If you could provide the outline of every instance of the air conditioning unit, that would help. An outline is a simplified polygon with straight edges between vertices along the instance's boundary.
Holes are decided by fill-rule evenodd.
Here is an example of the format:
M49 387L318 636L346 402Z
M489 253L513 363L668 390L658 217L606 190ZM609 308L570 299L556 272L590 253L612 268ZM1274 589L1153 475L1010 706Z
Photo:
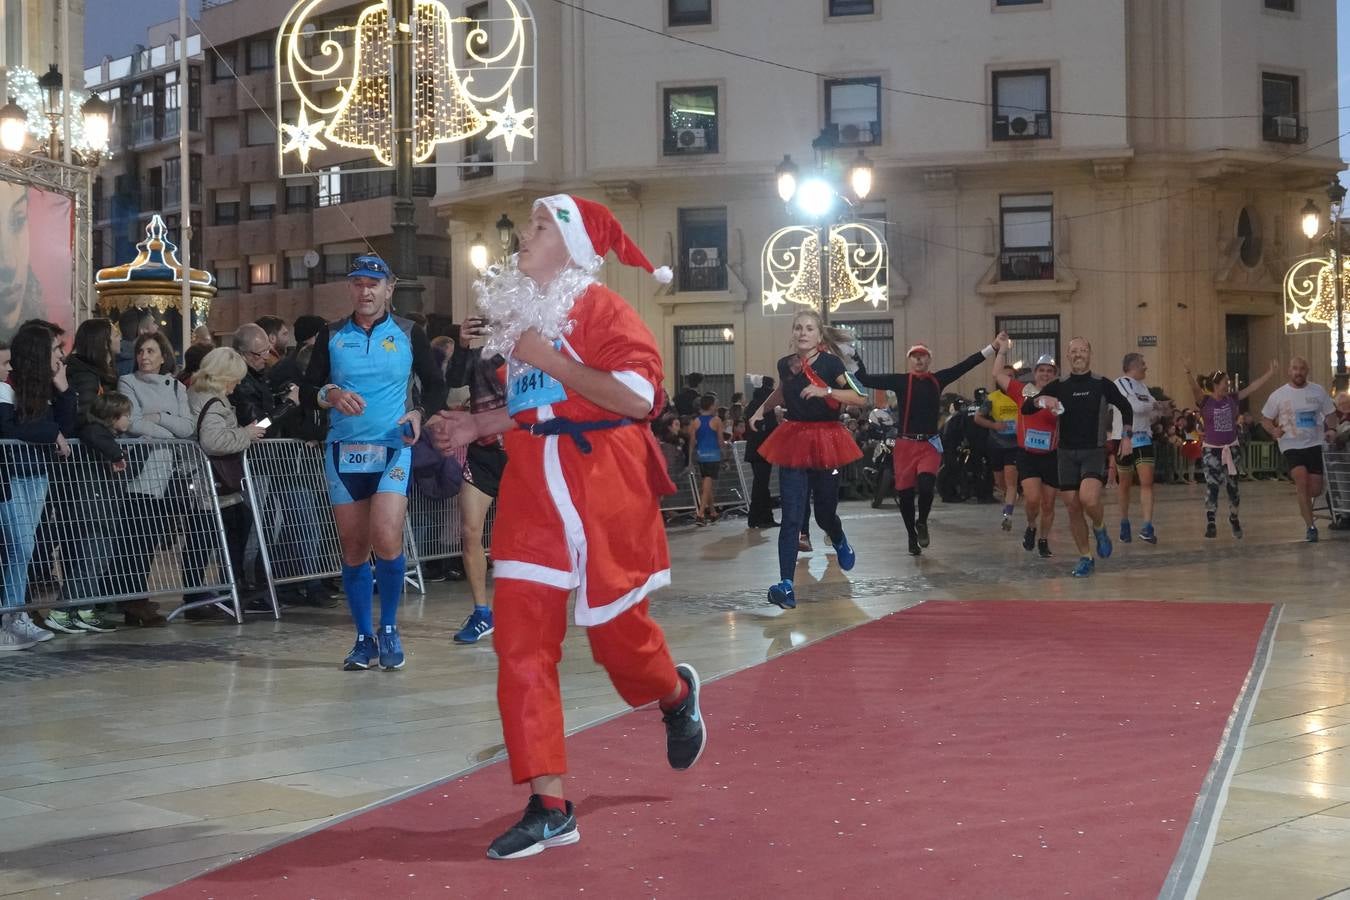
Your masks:
M716 247L691 248L688 252L689 265L691 269L698 269L717 268L720 264L720 250Z
M1020 255L1013 257L1010 261L1010 268L1014 277L1021 280L1032 280L1040 278L1040 261L1036 255Z
M855 124L848 124L841 127L840 132L840 140L846 144L869 144L874 141L878 123L870 123L870 127L865 127Z
M1274 116L1273 123L1277 137L1283 140L1287 140L1296 141L1299 136L1299 126L1297 117L1291 116Z
M682 151L705 150L707 146L706 130L702 128L683 128L676 131L675 140L677 149Z

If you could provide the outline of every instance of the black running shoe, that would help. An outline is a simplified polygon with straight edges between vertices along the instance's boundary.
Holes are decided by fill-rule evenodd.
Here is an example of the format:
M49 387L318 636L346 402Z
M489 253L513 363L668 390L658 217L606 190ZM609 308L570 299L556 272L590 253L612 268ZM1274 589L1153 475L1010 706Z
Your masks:
M1037 543L1037 549L1039 557L1043 559L1052 558L1053 555L1048 544L1048 539L1041 538Z
M918 541L916 538L912 536L908 538L908 550L909 554L916 557L922 555L922 550Z
M576 843L580 838L572 802L567 800L565 813L555 810L546 809L538 795L531 795L524 814L521 820L492 842L486 854L489 859L518 859L538 854L545 849Z
M1216 538L1217 534L1216 524L1212 521L1209 521L1206 526L1204 537L1208 539Z
M670 766L676 770L684 770L693 766L699 759L705 747L707 734L699 704L700 680L694 668L687 664L676 665L676 673L686 681L689 687L689 693L682 705L674 710L664 713L663 718L667 733L667 755Z
M1238 517L1234 515L1230 515L1229 522L1234 538L1239 539L1243 538L1243 530Z
M917 543L920 548L927 548L930 543L929 530L926 522L916 522Z
M1036 528L1029 527L1025 530L1022 543L1023 549L1029 552L1034 549L1036 542Z

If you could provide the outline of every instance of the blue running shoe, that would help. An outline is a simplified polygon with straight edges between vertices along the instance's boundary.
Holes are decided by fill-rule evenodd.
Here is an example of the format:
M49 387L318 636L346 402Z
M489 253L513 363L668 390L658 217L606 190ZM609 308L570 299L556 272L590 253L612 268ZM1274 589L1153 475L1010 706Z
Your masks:
M352 649L344 660L343 667L344 671L356 671L369 669L378 658L380 654L375 637L359 635Z
M1080 578L1084 577L1088 577L1092 575L1095 567L1095 561L1089 557L1081 557L1072 572L1072 576Z
M1120 527L1119 540L1123 543L1132 543L1131 526L1129 519L1122 519L1120 522Z
M1146 522L1140 531L1139 535L1141 540L1151 544L1156 544L1158 539L1154 528L1152 522Z
M768 599L770 603L784 609L794 609L796 605L793 583L789 580L785 580L770 587L768 591Z
M1112 545L1105 527L1098 529L1094 528L1094 532L1096 544L1096 552L1099 558L1109 558L1112 552Z
M405 663L405 655L402 648L398 630L396 626L382 626L378 634L378 654L380 666L387 671L401 669Z
M835 545L838 562L842 570L849 571L854 567L856 560L856 553L848 542L845 537L840 543Z
M1306 542L1315 543L1319 541L1319 533L1317 527L1314 525L1307 528L1305 536Z
M462 644L472 644L489 635L494 631L493 617L490 609L479 607L475 607L473 611L463 624L461 630L454 635L454 642Z

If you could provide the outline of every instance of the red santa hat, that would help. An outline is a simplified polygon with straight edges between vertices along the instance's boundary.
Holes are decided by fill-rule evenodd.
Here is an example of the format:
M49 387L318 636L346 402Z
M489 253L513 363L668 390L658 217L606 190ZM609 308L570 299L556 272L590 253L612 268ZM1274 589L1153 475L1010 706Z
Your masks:
M911 346L907 353L907 357L919 355L927 355L931 357L931 353L927 347L922 343L916 343L915 345Z
M543 206L550 211L559 227L567 247L574 261L584 268L590 267L612 250L622 264L646 269L660 284L669 284L673 278L672 270L666 266L655 268L638 246L630 240L610 209L599 203L566 194L559 194L535 200L535 208Z

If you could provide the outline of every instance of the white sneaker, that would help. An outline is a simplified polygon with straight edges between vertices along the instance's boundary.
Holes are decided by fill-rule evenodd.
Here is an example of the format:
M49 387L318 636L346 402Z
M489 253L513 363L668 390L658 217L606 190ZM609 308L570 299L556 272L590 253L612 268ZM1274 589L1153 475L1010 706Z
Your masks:
M55 634L35 624L27 612L20 612L10 616L8 629L21 638L40 643L54 638Z
M4 628L0 628L0 651L25 650L35 646L36 641L24 638L12 631L7 623Z

